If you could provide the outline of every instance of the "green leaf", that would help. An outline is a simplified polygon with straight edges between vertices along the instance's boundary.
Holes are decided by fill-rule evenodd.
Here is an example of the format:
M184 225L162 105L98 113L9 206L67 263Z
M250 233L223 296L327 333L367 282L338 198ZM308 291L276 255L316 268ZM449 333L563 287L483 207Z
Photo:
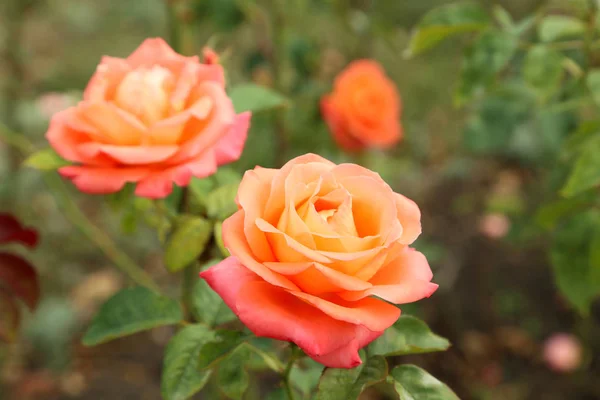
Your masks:
M598 273L598 265L592 265L592 259L595 264L597 248L593 248L597 243L597 233L600 228L600 214L598 210L593 209L578 214L569 220L557 230L551 248L550 257L557 285L561 292L572 305L583 315L587 315L592 301L600 295L600 273Z
M191 181L189 186L190 194L190 209L194 211L195 214L206 214L206 203L209 193L215 188L215 184L214 180L210 178L206 178L200 179L194 177Z
M169 342L166 349L163 367L161 386L161 393L164 399L169 400L186 400L204 387L210 377L211 371L202 372L198 371L198 356L201 349L204 345L214 339L214 333L207 327L200 325L189 325L180 330Z
M532 87L546 95L558 89L561 80L563 75L563 69L562 65L563 57L560 52L545 45L537 45L527 52L523 68L523 74L525 79Z
M316 389L319 379L323 372L324 366L309 358L305 358L296 363L293 367L290 373L290 380L296 388L306 396L312 393Z
M236 331L220 330L222 331L217 331L217 335L216 340L203 346L199 353L198 362L198 366L199 370L202 370L210 368L221 361L225 357L244 343L248 336L242 332Z
M250 354L250 349L242 346L232 352L227 358L220 362L218 370L217 380L217 384L220 390L228 397L235 400L241 400L249 385L250 379L247 371L244 365Z
M238 113L246 111L257 112L284 106L286 105L287 99L280 94L266 87L253 84L242 84L232 88L229 94L234 106L236 112Z
M484 9L478 4L471 2L460 2L453 4L445 5L434 9L428 12L421 20L413 32L408 48L405 54L410 57L423 52L433 47L445 39L451 36L462 33L479 31L485 29L489 23L489 18Z
M109 206L112 210L117 211L121 210L130 204L133 198L135 189L135 184L127 183L120 191L104 196Z
M569 136L565 141L562 150L566 157L570 158L574 155L579 154L587 145L590 140L596 140L594 139L600 132L600 120L583 121L576 130L572 133Z
M545 42L549 42L568 37L579 36L585 34L585 26L584 22L574 17L562 15L549 15L542 20L538 27L538 34L541 40Z
M506 9L499 5L494 5L493 10L493 14L495 18L503 29L507 31L512 32L515 30L515 26L514 21L511 15Z
M228 307L217 293L211 289L204 279L197 279L194 285L192 301L191 307L191 311L195 318L211 327L213 327L235 320L237 317ZM215 259L210 261L203 266L202 270L208 269L222 260Z
M175 272L180 270L191 264L195 260L197 259L204 250L210 238L212 231L212 224L204 218L187 216L184 217L170 237L166 245L164 259L167 269L171 272Z
M560 220L569 215L586 209L593 205L597 197L597 194L593 192L585 192L578 196L570 198L561 199L545 205L538 210L535 217L537 224L547 230L554 229Z
M219 220L223 220L227 218L237 211L237 205L235 201L239 185L238 183L231 183L220 187L219 187L211 192L208 196L206 202L208 217Z
M66 166L71 164L70 162L64 159L59 155L51 148L46 148L48 149L41 150L33 154L27 158L24 162L25 166L39 170L55 170L61 167Z
M463 62L460 81L455 96L455 101L458 105L462 105L479 93L487 89L494 81L496 74L500 73L508 64L517 50L518 44L517 39L509 33L496 30L488 30L480 35L476 41L467 49Z
M122 290L109 299L100 309L83 338L83 344L87 346L94 346L124 336L161 326L177 324L183 319L183 314L178 302L167 297L163 297L144 287L135 287Z
M586 190L593 188L600 184L600 137L596 136L593 140L589 140L586 147L582 151L575 163L575 165L567 181L566 185L562 188L561 193L567 197L571 197Z
M368 358L362 365L352 369L346 369L326 368L320 379L315 400L342 400L357 399L362 392L366 388L384 380L388 374L388 366L384 357L378 356ZM364 352L361 351L361 357L364 361Z
M224 257L229 257L230 253L229 252L225 246L222 235L222 224L223 223L219 222L215 224L215 228L214 233L215 241L219 250Z
M377 339L369 345L369 354L376 355L390 356L443 351L448 349L450 345L448 340L433 333L426 324L426 323L415 317L408 315L402 315L394 325L388 329Z
M600 107L600 69L593 69L588 72L587 76L586 81L587 86L591 93L594 101Z
M447 386L424 370L414 365L401 365L394 368L391 372L391 381L394 385L395 389L401 400L459 400L458 396Z

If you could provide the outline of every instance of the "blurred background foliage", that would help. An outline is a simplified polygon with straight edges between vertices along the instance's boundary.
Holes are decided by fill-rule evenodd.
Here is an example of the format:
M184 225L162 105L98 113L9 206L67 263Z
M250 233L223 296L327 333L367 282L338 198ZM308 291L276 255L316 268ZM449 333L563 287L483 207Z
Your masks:
M51 114L78 100L101 55L126 56L147 37L181 35L181 53L198 54L208 44L219 53L231 85L249 82L271 87L286 97L288 106L256 114L242 159L234 165L239 172L257 165L274 167L301 153L315 152L336 162L355 161L379 172L392 187L417 201L423 212L423 235L415 245L427 255L440 288L432 298L402 309L425 319L434 330L454 343L449 352L407 359L424 367L455 390L462 399L600 399L600 306L596 300L600 290L600 222L597 187L600 182L599 118L600 90L599 20L594 0L514 0L473 2L483 7L437 15L432 9L457 2L441 0L172 0L174 13L170 16L165 0L4 0L0 5L0 101L2 122L41 148L45 146L44 134ZM145 209L143 201L117 213L98 197L82 196L69 186L58 199L47 190L48 177L20 166L23 159L14 148L2 142L0 161L0 206L41 231L41 246L28 256L42 275L43 299L37 312L27 318L19 343L0 347L0 399L158 399L162 349L172 333L161 329L90 350L79 346L81 333L100 303L127 283L111 266L94 242L73 227L73 213L65 211L64 196L75 200L84 214L160 282L177 289L175 279L163 268L160 242L151 228L135 222ZM396 83L403 99L403 141L392 151L347 155L337 149L320 115L319 98L331 88L333 79L351 60L368 57L378 60ZM545 356L545 340L558 332L571 333L582 350L576 370L561 374ZM420 24L459 23L463 17L473 24L425 51L411 32ZM298 370L296 379L302 386L315 382L314 369ZM260 387L276 383L265 373L248 394L260 396ZM374 391L363 394L365 399L383 398ZM224 394L207 393L197 398L218 398Z

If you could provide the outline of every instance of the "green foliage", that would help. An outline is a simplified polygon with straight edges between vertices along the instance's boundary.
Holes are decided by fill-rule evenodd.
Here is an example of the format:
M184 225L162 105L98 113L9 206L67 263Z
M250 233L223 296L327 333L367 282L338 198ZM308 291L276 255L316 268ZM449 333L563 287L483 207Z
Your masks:
M244 365L250 354L250 349L246 347L242 346L235 349L232 353L219 363L217 381L219 388L227 397L236 400L241 400L248 387L250 382L250 378Z
M589 140L576 161L572 172L567 182L561 191L563 195L570 197L589 189L600 185L600 136L596 136L593 140Z
M224 257L229 257L230 253L229 252L225 246L222 234L222 224L223 223L219 222L215 224L214 235L215 241L218 248L221 253Z
M198 362L198 368L202 370L210 368L218 363L234 350L244 343L248 336L244 332L225 330L221 330L216 332L216 336L215 340L203 346L199 353Z
M185 400L189 398L204 387L211 375L211 371L199 371L198 366L198 358L200 351L206 344L215 338L214 333L208 328L202 325L189 325L180 330L168 343L165 354L161 383L161 394L165 400Z
M177 324L183 319L183 314L178 302L166 297L161 296L144 287L135 287L122 290L109 299L101 308L93 320L83 339L84 346L94 346L120 337L129 335L161 326Z
M399 396L400 400L459 400L458 396L449 388L444 384L419 367L412 365L401 365L394 368L391 372L391 379L390 380Z
M191 311L196 319L204 323L210 327L214 327L231 321L236 319L235 315L223 301L219 295L214 291L210 287L204 279L197 279L194 283L193 292L191 302ZM216 264L221 261L216 259L208 262L202 267L202 271Z
M30 156L24 161L24 165L38 170L55 170L61 167L66 166L71 164L70 162L64 159L59 155L51 148L46 148L48 149L41 150L35 153Z
M235 202L239 185L238 183L231 183L217 188L209 193L206 199L207 215L211 218L218 220L223 220L227 218L237 211L237 206Z
M447 350L450 345L448 340L433 333L425 323L417 318L409 315L402 315L394 325L386 330L384 333L369 346L369 354L374 355L392 356L401 355L442 351Z
M483 8L478 4L471 2L461 2L442 6L429 11L420 21L413 32L409 45L406 51L407 56L413 56L423 52L433 47L443 40L454 35L462 33L479 31L485 29L489 23L489 17Z
M379 356L375 356L369 358L356 368L350 369L343 369L327 368L323 373L319 382L318 389L314 400L342 400L355 399L368 387L383 381L388 374L388 366L384 357ZM361 358L365 360L364 352L361 352Z
M545 45L538 45L529 50L525 58L523 69L523 74L525 81L531 85L535 89L540 91L543 97L557 90L563 75L562 61L564 57L560 52Z
M514 55L517 48L517 39L512 35L505 32L494 30L487 30L479 36L477 40L467 49L463 62L460 81L455 97L456 104L462 105L477 94L482 92L492 84L496 75L506 67Z
M212 226L211 222L201 217L191 216L182 216L174 231L171 235L166 245L164 259L167 269L171 272L176 272L188 266L202 254L212 234Z
M580 213L569 220L556 232L551 249L551 260L557 285L572 305L582 314L588 314L591 302L600 295L600 264L598 264L598 253L597 248L598 240L598 232L600 228L600 212L593 209L583 213Z
M591 93L594 101L600 107L600 69L593 69L588 72L586 80L587 86Z
M250 111L254 113L284 106L287 104L286 98L280 94L266 87L253 84L242 84L232 88L229 93L229 95L233 103L236 112Z
M309 358L305 358L295 364L290 373L290 380L295 387L305 396L309 396L317 387L319 379L323 372L324 366Z
M580 20L574 17L562 15L550 15L543 18L538 28L538 34L541 40L545 42L549 42L564 38L583 35L585 31L585 24Z

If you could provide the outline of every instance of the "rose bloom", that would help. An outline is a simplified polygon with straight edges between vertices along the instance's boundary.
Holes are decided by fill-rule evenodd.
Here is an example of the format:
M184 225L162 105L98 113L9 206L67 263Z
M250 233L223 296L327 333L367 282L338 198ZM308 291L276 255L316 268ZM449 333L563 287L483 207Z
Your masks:
M564 333L558 333L550 337L544 344L543 355L546 362L549 367L558 372L568 373L574 371L581 365L583 356L582 347L578 338L572 335Z
M414 202L395 192L375 173L355 164L337 165L316 155L308 154L290 161L281 170L258 167L246 172L239 188L237 199L239 210L223 223L223 240L232 256L200 274L249 329L259 336L294 342L315 360L329 367L350 368L362 363L357 351L379 336L399 318L401 310L389 303L400 304L413 302L431 295L438 287L431 281L432 273L424 256L408 246L421 234L420 210Z
M402 135L402 129L400 123L401 102L394 83L388 78L380 65L372 60L360 60L352 63L336 78L332 93L323 97L321 101L322 114L339 146L349 151L354 151L366 148L379 148L383 149L392 147L399 141Z
M104 194L118 191L128 182L137 183L136 194L143 197L160 198L167 196L172 190L173 182L180 186L187 186L192 176L205 177L214 173L218 166L237 160L241 154L249 127L250 113L236 115L232 103L226 94L223 67L217 64L202 64L197 57L185 57L176 53L161 39L148 39L126 59L104 57L87 87L82 102L55 115L51 121L47 137L53 148L64 158L77 164L61 168L58 172L71 179L82 192Z

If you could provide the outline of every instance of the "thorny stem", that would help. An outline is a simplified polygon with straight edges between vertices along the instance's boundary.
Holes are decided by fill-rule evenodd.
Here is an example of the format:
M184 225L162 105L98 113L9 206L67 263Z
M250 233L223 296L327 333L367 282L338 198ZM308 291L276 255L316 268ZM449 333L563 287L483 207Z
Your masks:
M47 186L53 195L58 205L61 209L65 217L105 254L114 264L116 268L120 270L136 283L140 285L145 286L157 292L160 292L160 288L149 275L132 260L128 255L121 251L108 235L92 223L79 208L70 196L62 180L54 173L44 173L43 178ZM31 154L34 150L33 144L27 140L24 136L12 131L6 126L0 123L0 140L14 147L24 156Z

